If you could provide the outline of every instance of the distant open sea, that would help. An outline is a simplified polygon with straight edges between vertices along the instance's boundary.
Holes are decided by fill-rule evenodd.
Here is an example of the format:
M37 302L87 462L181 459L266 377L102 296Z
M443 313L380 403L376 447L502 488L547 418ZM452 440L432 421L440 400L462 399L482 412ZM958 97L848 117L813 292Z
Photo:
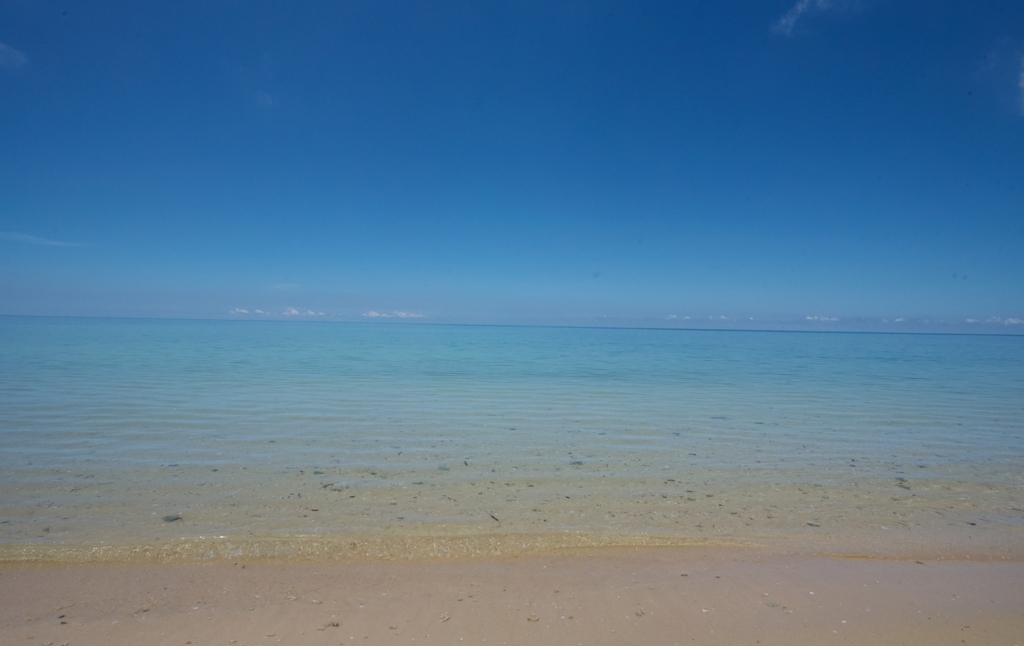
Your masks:
M0 317L0 558L35 559L233 558L241 555L315 559L359 555L385 558L496 553L563 546L738 542L859 553L1022 555L1024 546L1024 337L503 327L386 324L40 318Z

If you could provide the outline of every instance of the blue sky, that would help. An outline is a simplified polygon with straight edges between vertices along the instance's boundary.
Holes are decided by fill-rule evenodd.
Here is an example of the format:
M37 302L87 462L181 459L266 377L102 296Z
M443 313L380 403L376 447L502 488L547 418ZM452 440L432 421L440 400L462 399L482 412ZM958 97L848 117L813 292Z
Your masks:
M225 2L179 3L10 1L0 4L0 314L246 318L510 323L1024 332L1024 238L1024 3L885 0L791 0L755 2L375 2Z

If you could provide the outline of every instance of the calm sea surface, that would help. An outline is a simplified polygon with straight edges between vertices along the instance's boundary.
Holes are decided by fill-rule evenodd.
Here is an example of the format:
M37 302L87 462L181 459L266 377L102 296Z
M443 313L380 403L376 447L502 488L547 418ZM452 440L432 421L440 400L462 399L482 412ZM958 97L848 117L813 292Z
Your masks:
M627 543L640 537L760 540L791 537L952 545L970 541L1011 552L1020 548L1024 511L1024 337L785 333L314 323L0 318L0 541L10 550L80 550L79 545L172 545L214 536L237 541L321 539L356 536L382 544L416 538L544 536Z

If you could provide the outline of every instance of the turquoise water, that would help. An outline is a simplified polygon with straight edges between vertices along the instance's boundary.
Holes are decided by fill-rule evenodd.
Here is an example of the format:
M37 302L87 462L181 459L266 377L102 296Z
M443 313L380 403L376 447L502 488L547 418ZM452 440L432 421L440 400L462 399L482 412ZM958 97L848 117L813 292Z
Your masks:
M993 489L975 515L1018 527L1024 446L1024 337L850 334L258 322L1 318L0 331L0 541L45 542L209 533L262 534L496 530L480 520L500 516L501 531L692 532L696 525L681 523L686 503L704 504L712 487L722 496L812 486L833 488L831 513L864 528L873 523L849 496L886 497L893 486L930 492L937 509L977 485ZM734 527L738 512L719 521L729 535L763 531L782 532L821 525L798 514L781 526L777 515ZM676 492L680 510L640 517L607 511L641 495L672 501L659 487ZM320 511L295 513L300 494ZM161 524L147 517L174 513L184 520ZM952 485L961 488L945 502L937 491ZM410 497L417 487L434 493Z

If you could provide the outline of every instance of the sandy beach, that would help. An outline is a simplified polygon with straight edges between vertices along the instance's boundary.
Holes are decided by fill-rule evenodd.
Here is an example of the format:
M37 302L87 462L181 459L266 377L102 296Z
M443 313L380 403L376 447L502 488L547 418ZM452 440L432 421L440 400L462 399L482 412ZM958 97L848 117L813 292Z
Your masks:
M753 549L693 548L579 550L517 558L377 563L292 564L248 562L180 565L4 566L0 575L0 625L4 643L77 646L129 644L191 645L322 644L370 643L575 644L1020 644L1024 631L1024 562L1003 562L878 560L771 554Z

